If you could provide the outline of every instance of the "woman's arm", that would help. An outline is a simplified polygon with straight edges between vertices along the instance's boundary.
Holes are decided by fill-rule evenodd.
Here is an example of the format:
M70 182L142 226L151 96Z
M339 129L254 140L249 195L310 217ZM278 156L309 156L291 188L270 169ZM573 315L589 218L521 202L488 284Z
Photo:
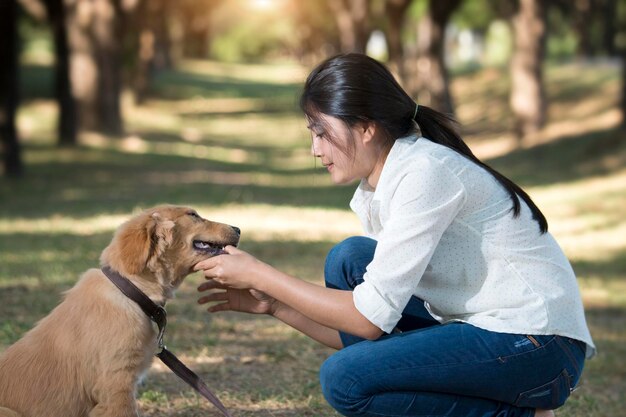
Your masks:
M291 307L278 301L276 301L277 307L272 315L278 319L315 340L327 346L338 350L342 348L343 344L337 330L322 325L310 319Z
M322 329L316 329L304 319L308 319L324 327L349 333L364 338L373 340L381 336L383 332L363 316L354 305L351 291L331 289L319 286L288 275L262 262L250 255L234 247L228 246L225 249L229 255L221 255L203 261L196 265L195 270L203 270L205 277L212 279L224 286L241 289L254 288L267 294L293 310L283 310L282 314L285 322L299 329L309 329L315 334L323 334L327 332Z
M351 291L326 288L288 275L266 264L262 265L257 271L258 276L256 282L258 289L270 295L308 318L326 327L345 332L364 338L373 340L378 338L384 333L363 316L355 307Z
M198 299L199 304L212 303L206 310L211 313L222 311L234 311L255 314L264 314L271 315L328 347L339 349L343 347L338 331L322 325L308 318L297 311L262 292L254 289L238 289L227 287L211 279L203 283L198 288L199 292L209 292Z

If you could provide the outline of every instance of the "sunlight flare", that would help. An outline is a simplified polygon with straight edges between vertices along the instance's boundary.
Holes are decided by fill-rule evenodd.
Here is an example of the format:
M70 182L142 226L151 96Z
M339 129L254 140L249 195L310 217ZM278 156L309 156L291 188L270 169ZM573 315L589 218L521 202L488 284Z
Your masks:
M249 0L250 7L253 9L261 11L267 11L276 8L277 5L275 0Z

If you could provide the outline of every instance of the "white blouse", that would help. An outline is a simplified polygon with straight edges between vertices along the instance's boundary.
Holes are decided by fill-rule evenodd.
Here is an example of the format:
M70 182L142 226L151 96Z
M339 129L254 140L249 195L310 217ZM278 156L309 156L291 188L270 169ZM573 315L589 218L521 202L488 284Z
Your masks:
M376 251L364 277L364 282L355 288L353 295L356 308L377 327L388 333L393 330L411 296L422 298L429 313L441 323L460 321L491 331L520 334L559 335L583 341L587 344L587 357L593 356L595 348L585 320L583 307L575 275L568 260L550 233L541 234L529 208L520 197L521 210L519 217L513 217L511 197L490 173L451 149L416 136L397 139L386 160L376 190L371 189L363 180L355 193L350 205L360 219L367 235L377 240Z

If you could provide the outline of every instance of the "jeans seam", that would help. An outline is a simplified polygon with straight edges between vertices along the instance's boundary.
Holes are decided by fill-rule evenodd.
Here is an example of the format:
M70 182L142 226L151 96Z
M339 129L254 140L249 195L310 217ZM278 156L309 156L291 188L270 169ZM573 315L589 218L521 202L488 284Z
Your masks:
M576 359L573 354L565 344L565 341L561 340L558 340L557 343L560 348L565 354L574 368L574 369L579 376L580 374L580 370L577 362Z

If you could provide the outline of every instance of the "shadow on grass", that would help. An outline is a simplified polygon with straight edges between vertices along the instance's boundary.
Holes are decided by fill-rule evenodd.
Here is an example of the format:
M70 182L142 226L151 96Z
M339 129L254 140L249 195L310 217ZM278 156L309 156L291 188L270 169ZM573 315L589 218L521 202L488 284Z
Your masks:
M274 103L279 102L289 105L295 105L302 87L301 83L284 84L256 81L246 81L233 77L202 74L180 70L173 71L163 71L156 76L153 81L152 94L160 99L182 100L191 97L221 97L271 99ZM277 109L272 105L267 105L272 109Z
M486 161L493 167L523 186L542 186L554 183L567 183L588 177L606 175L626 166L626 132L615 129L609 129L568 137L564 137L556 141L526 149L520 149L513 151L506 155Z
M283 170L276 168L272 169L262 164L230 163L221 161L168 155L136 154L80 148L69 150L42 147L29 149L31 159L39 161L29 163L28 171L23 178L14 180L0 179L0 217L44 218L56 215L83 217L106 213L129 213L137 207L145 208L162 203L191 205L208 204L215 206L231 203L285 205L309 207L326 207L347 209L354 186L339 187L330 185L319 185L314 169ZM281 184L287 184L293 175L303 175L305 186L275 185L262 183L258 176L269 174Z
M142 129L133 129L133 134L138 136L152 145L159 144L170 144L174 145L184 143L191 145L212 146L230 150L238 150L257 157L257 159L270 161L272 158L281 157L287 157L293 155L294 151L301 151L306 150L310 143L305 140L291 144L278 143L276 144L257 144L251 139L248 144L241 141L232 141L233 136L239 139L246 136L235 133L229 134L217 134L213 133L205 135L200 139L195 142L186 142L182 139L180 134L155 130ZM262 169L268 172L279 172L286 172L269 164L261 166L257 165L252 166L242 163L238 163L235 165L224 162L213 160L217 164L221 163L225 166L232 166L236 169L245 170L251 168ZM278 120L275 125L280 126L280 122Z
M277 102L285 104L289 107L296 104L303 83L278 83L257 81L247 81L240 78L223 75L202 74L183 70L164 70L157 73L153 80L152 89L150 95L159 99L174 100L187 99L191 97L220 97L268 99L267 106L268 111L278 111ZM54 72L53 67L49 65L28 64L20 66L20 87L21 97L25 100L47 98L54 99Z
M620 251L608 258L594 261L584 260L580 260L572 261L572 265L578 276L601 276L606 281L613 281L617 280L626 282L626 251Z
M297 103L293 103L293 110L285 109L287 103L282 104L263 101L261 105L255 106L253 110L227 111L212 111L190 112L180 112L177 114L186 119L193 120L207 120L211 118L226 117L242 117L262 114L265 117L281 117L296 116L303 117L301 112L297 106Z

